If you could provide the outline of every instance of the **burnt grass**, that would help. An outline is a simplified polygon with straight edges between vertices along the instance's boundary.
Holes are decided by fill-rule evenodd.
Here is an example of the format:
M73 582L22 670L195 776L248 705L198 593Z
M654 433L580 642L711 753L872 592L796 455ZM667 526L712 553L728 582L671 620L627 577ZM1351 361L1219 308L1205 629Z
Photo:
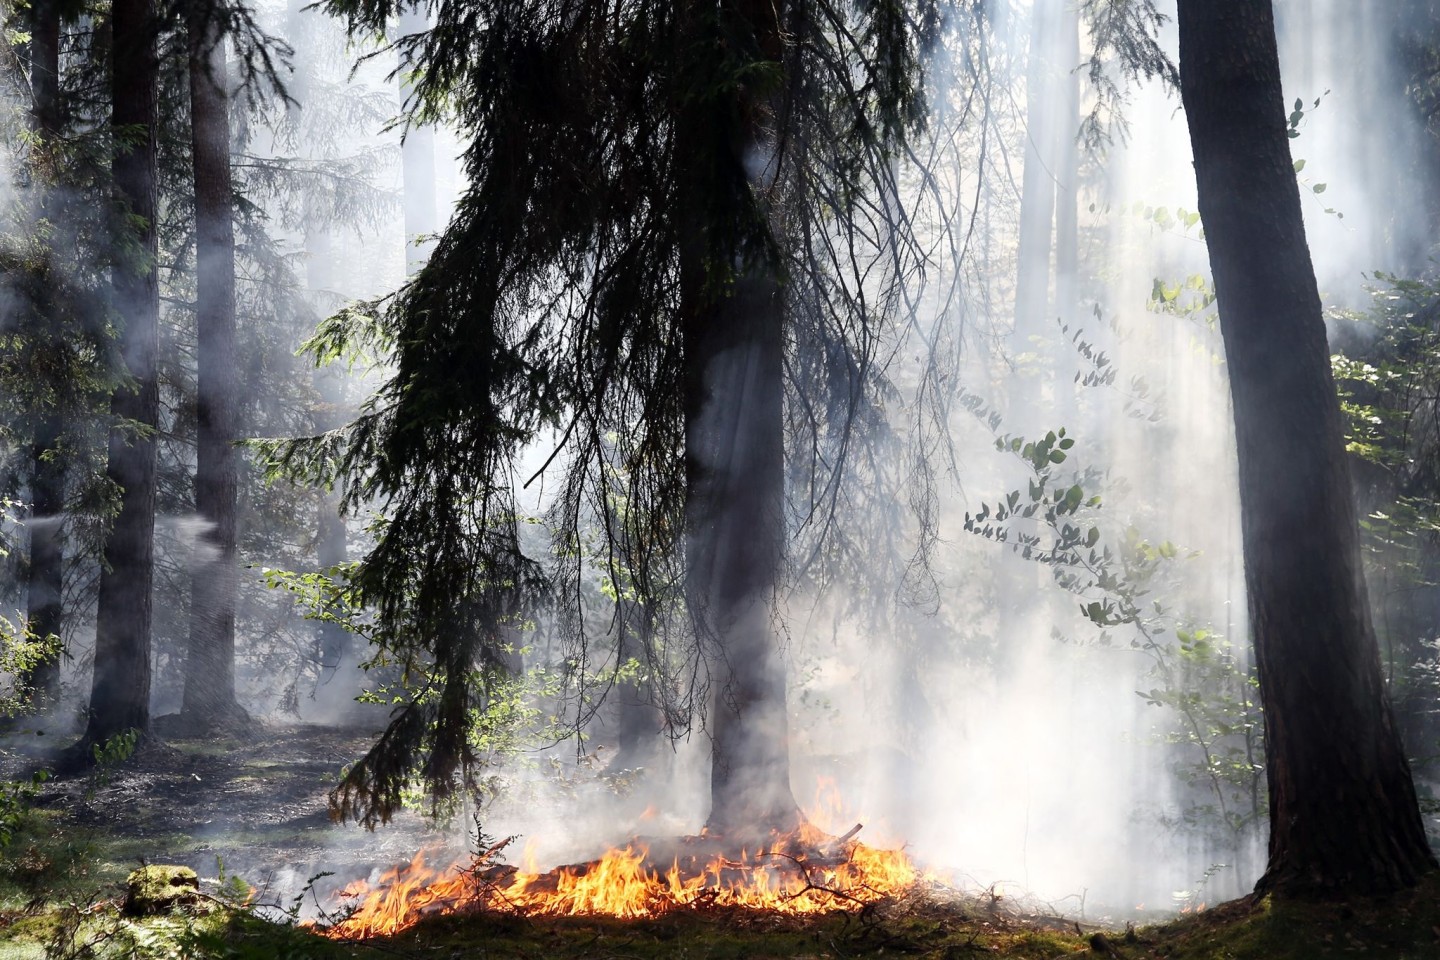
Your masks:
M1440 877L1398 895L1320 905L1246 898L1189 917L1148 927L1100 928L992 895L964 895L944 887L923 885L894 900L803 917L729 908L678 910L657 919L541 918L491 912L432 916L399 935L362 942L329 940L285 917L292 892L318 873L332 871L306 895L323 902L325 890L409 860L419 846L442 843L453 834L428 830L423 817L374 833L332 824L325 795L344 765L359 757L371 741L371 731L297 725L269 728L243 737L172 738L146 747L98 777L79 773L46 781L0 853L0 960L6 957L383 958L694 958L828 958L910 956L939 960L992 956L1041 960L1084 955L1120 960L1307 960L1311 958L1368 957L1421 960L1440 957ZM187 865L199 872L207 894L202 905L157 918L127 918L122 909L125 876L143 863ZM20 780L49 757L32 730L0 739L0 777Z

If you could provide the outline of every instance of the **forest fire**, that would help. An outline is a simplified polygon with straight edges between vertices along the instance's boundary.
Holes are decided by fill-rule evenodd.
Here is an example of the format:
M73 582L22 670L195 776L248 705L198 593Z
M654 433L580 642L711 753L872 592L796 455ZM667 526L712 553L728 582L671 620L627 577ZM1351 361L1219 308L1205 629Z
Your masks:
M605 915L626 918L651 917L682 909L738 907L800 915L868 904L906 891L922 876L903 850L878 850L852 839L859 827L838 838L805 823L795 833L731 856L716 851L717 838L704 835L672 841L637 841L609 851L594 861L541 873L485 864L484 860L437 869L428 866L424 850L406 866L386 872L374 888L362 880L343 889L339 896L353 911L323 931L334 938L363 938L398 933L430 914L495 909L535 916ZM661 844L675 848L663 860L652 853Z

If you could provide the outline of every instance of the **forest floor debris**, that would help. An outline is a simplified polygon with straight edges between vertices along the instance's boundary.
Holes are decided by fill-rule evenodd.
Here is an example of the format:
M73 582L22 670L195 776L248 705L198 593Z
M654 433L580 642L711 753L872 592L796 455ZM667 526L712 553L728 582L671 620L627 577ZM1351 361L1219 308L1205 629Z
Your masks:
M1362 956L1391 960L1428 960L1440 955L1440 877L1393 897L1320 905L1241 900L1160 925L1110 929L1050 914L996 894L963 894L930 882L863 909L844 904L826 913L804 916L712 906L637 921L602 917L545 918L490 911L428 917L398 935L364 941L327 939L295 921L301 913L273 892L331 868L343 879L407 860L427 834L419 816L410 830L368 835L329 824L324 795L336 772L368 743L364 732L298 726L272 729L254 741L174 740L167 750L139 754L99 779L78 777L48 781L0 861L0 957L72 957L315 958L460 957L605 960L874 957L903 955L935 960L964 960L986 956L1033 960L1078 956L1125 960L1305 960ZM156 917L130 917L124 910L126 876L145 863L188 865L200 873L207 910L184 909ZM0 776L21 778L37 758L12 743L0 747Z

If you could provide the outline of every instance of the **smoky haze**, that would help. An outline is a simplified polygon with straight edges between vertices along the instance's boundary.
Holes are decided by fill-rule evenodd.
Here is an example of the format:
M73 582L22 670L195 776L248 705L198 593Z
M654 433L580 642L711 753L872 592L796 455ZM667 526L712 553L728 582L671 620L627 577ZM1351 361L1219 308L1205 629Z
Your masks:
M915 603L896 602L883 626L846 621L847 597L791 592L784 603L793 792L806 813L842 830L859 820L870 844L899 844L958 885L1036 899L1071 913L1122 915L1187 908L1247 893L1264 868L1264 783L1250 670L1231 409L1179 96L1154 84L1133 87L1123 111L1129 132L1099 150L1069 148L1095 99L1081 68L1090 55L1088 38L1044 37L1045 70L1025 72L1034 19L1016 7L991 52L1013 71L1014 100L995 107L986 121L1007 146L1005 167L980 154L976 129L957 136L950 186L963 195L979 169L988 173L960 216L976 224L953 298L929 301L960 346L954 371L961 401L947 421L958 467L936 500L939 540L929 559L935 586ZM1287 108L1298 109L1293 145L1317 274L1329 304L1362 305L1369 274L1415 263L1426 224L1395 205L1413 174L1419 132L1397 103L1390 35L1340 3L1278 5ZM964 518L1026 486L1035 473L1015 455L994 449L999 437L1037 440L1061 428L1075 441L1053 479L1079 482L1103 502L1082 517L1115 550L1142 545L1161 558L1149 579L1137 582L1146 622L1104 626L1081 610L1105 591L1074 593L1056 581L1059 570L964 529ZM629 836L695 832L706 819L705 739L694 732L623 790L632 794L612 807L591 796L539 823L501 801L493 811L495 832L526 834L540 863L567 862ZM1053 190L1044 234L1019 254L1025 190ZM1230 716L1186 715L1179 698L1202 685L1230 703ZM1040 286L1035 327L1016 332L1016 274ZM1055 95L1027 114L1025 83L1076 84L1078 102ZM922 345L898 350L894 381L914 387ZM597 724L582 752L587 763L603 769L607 733ZM1067 274L1064 230L1073 230L1080 276ZM874 580L913 600L878 563ZM1159 39L1174 57L1173 22ZM890 408L902 432L908 405ZM1217 721L1246 728L1217 735Z
M788 742L791 791L808 818L839 834L859 822L870 846L899 846L949 884L1047 904L1067 914L1120 917L1220 901L1249 891L1265 866L1264 782L1250 669L1232 414L1179 95L1155 82L1126 86L1125 128L1103 145L1078 142L1097 93L1086 78L1092 46L1069 1L1000 2L994 8L985 112L959 114L969 89L935 90L929 183L901 179L901 204L934 189L949 198L932 215L933 264L901 327L887 335L894 460L845 479L900 505L894 520L840 516L866 531L887 526L888 546L873 548L873 567L818 585L798 573L748 616L749 629L771 634L786 670L786 708L772 735ZM374 42L351 41L319 12L295 3L261 5L260 18L295 48L294 105L277 104L236 136L236 158L287 171L252 183L307 323L283 344L288 356L323 315L396 289L422 265L464 185L455 130L394 124L408 90L404 65ZM473 813L489 837L519 836L510 857L544 867L588 859L630 838L696 835L709 817L712 717L684 710L718 674L638 662L642 679L595 685L578 707L568 653L544 619L516 633L517 713L528 727L515 750L499 748L482 797L439 834L412 818L387 828L386 852L439 840L458 853ZM1401 199L1414 193L1422 134L1401 102L1392 33L1349 0L1277 3L1282 68L1311 252L1326 305L1364 307L1368 274L1423 266L1430 223ZM268 494L266 509L304 526L298 548L263 536L260 506L247 517L239 633L238 693L251 712L271 719L380 728L385 708L356 706L354 695L386 678L363 673L364 639L318 625L264 584L267 568L315 570L357 559L374 540L365 516L338 519L338 490ZM330 431L352 417L387 372L362 360L316 372L296 363L310 407L304 427ZM173 575L212 563L197 514L177 495L162 504L156 532L161 568ZM612 674L638 655L616 639L625 626L597 569L585 594L597 675ZM181 694L165 669L179 660L184 611L165 608L157 599L155 714L174 710ZM78 716L94 634L92 599L70 621L64 717ZM543 559L551 472L518 496L535 520L525 546ZM626 709L642 709L656 746L639 757L621 749ZM1070 527L1085 542L1074 564L1039 558ZM547 464L555 436L521 454L520 481ZM336 841L334 854L357 860L371 840L357 829ZM251 435L278 436L296 422L254 412ZM809 514L791 502L788 533L800 544ZM82 599L97 573L75 568L66 583ZM424 17L410 12L396 25L397 37L426 30ZM0 154L0 204L11 207L9 160ZM1040 442L1064 455L1037 467L1028 454ZM938 75L972 78L966 63L944 62ZM168 457L187 470L194 459L178 440ZM298 867L276 878L281 887L307 881ZM1186 699L1201 688L1221 709ZM1046 501L1067 504L1050 527ZM1159 40L1175 56L1173 21ZM1139 614L1119 616L1117 594Z

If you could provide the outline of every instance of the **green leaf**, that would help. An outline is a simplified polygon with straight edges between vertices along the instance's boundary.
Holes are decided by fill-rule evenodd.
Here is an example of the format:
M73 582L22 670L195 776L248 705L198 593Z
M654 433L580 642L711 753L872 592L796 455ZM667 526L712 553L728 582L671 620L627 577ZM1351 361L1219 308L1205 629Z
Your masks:
M1294 162L1294 170L1297 174L1303 170L1306 164L1306 160L1302 158Z

